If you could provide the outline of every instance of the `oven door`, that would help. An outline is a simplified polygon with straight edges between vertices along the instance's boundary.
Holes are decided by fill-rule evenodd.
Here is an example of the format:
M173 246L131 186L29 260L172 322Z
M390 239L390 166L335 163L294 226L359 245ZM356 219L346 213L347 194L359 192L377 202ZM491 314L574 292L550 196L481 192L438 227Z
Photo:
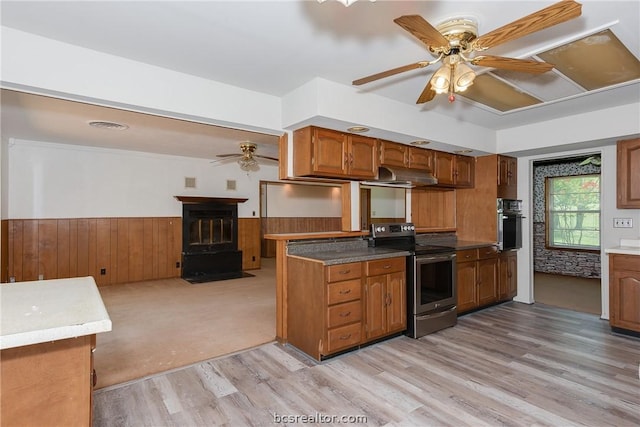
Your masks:
M443 310L455 306L457 302L456 279L456 271L455 252L450 253L426 255L416 255L414 258L415 275L414 280L414 290L413 307L409 307L413 310L413 315L419 315L438 310Z
M502 243L500 250L520 249L522 246L522 215L518 214L507 213L502 215Z

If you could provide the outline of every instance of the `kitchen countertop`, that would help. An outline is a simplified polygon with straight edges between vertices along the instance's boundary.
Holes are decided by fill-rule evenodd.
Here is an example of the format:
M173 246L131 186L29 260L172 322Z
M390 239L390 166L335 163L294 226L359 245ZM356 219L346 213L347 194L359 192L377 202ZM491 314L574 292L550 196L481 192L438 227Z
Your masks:
M19 282L0 285L0 349L5 349L111 331L112 324L96 285L93 277L74 278Z
M605 253L608 254L612 253L617 254L636 255L640 256L640 239L620 239L620 245L615 247L605 249Z
M497 243L494 241L478 241L460 240L456 240L454 248L457 250L461 250L472 249L489 246L497 246Z
M331 251L323 251L300 254L288 255L290 257L299 258L323 263L325 265L332 265L388 258L394 257L409 256L411 252L394 249L384 248L368 247L361 249L355 249Z

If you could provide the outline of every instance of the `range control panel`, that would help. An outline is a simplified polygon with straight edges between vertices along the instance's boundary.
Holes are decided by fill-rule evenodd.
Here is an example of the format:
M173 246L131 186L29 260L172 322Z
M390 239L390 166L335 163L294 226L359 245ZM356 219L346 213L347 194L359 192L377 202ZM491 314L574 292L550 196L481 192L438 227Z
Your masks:
M415 236L415 227L413 223L375 223L371 225L372 238L389 237L394 237Z

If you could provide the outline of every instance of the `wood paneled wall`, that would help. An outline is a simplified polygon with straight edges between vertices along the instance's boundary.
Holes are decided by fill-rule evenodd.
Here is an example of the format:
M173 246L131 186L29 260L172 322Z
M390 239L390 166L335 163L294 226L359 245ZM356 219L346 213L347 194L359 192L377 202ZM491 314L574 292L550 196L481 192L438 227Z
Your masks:
M98 285L105 285L180 276L180 269L182 240L181 217L155 217L151 218L94 218L60 219L8 219L8 276L18 281L45 279L90 276L94 277Z
M264 234L279 233L322 232L329 231L342 231L342 217L272 217L270 218L262 218L262 237ZM275 257L275 241L261 239L262 245L262 257Z
M417 228L427 229L435 231L455 231L456 227L456 190L441 190L419 189L412 189L412 221Z
M16 281L38 280L40 276L44 279L93 276L99 286L181 276L182 229L182 219L178 217L146 217L141 218L85 218L63 219L15 219L2 221L2 254L1 258L2 282L8 282L11 277ZM243 269L260 269L260 218L239 218L238 231L238 244L243 253Z

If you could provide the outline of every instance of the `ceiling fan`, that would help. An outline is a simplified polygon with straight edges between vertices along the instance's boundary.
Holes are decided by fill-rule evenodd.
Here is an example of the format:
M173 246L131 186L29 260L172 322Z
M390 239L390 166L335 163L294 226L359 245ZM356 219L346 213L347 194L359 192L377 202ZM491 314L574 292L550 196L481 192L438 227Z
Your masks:
M419 15L405 15L393 20L397 24L424 43L430 52L437 58L430 61L421 61L378 73L353 81L352 85L360 85L401 73L442 62L442 66L434 73L417 100L417 105L430 101L438 94L449 92L449 102L455 101L455 93L465 91L473 82L476 73L466 64L530 73L543 73L551 70L553 65L545 62L488 55L469 56L474 54L575 18L581 15L581 4L571 0L564 0L519 19L478 37L477 22L470 18L458 18L448 20L434 27Z
M257 150L257 144L247 141L239 143L241 153L220 154L216 156L220 160L214 160L210 163L217 163L235 159L242 170L247 171L255 170L259 167L259 163L258 159L269 161L279 162L277 158L255 154Z

